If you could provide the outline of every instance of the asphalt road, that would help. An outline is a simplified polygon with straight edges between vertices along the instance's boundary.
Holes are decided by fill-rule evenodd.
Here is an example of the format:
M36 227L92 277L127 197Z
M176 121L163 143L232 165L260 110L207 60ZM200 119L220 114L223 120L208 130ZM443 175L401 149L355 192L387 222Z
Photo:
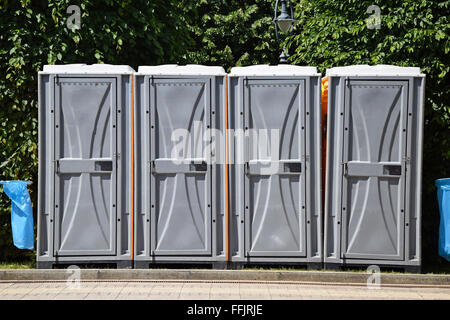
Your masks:
M113 300L143 299L154 300L160 299L167 300L230 300L285 300L292 299L296 300L353 299L361 300L386 299L413 299L417 300L430 299L441 299L450 300L450 286L418 286L384 285L377 289L370 289L364 284L344 284L322 283L318 284L301 282L221 281L204 281L140 280L138 281L83 281L79 282L55 281L0 281L0 300L21 300L25 299L66 300L70 299L83 300L98 300L102 299Z

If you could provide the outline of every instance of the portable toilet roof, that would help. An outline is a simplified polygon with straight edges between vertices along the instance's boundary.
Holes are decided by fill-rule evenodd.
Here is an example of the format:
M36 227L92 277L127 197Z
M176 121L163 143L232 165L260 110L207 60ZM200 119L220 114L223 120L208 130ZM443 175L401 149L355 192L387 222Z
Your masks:
M350 66L338 67L334 67L326 70L326 76L416 76L423 76L425 75L420 73L420 67L404 67L392 65L376 65L372 66L368 65L352 65Z
M210 66L190 64L186 65L166 64L167 65L149 66L140 66L138 69L138 74L147 75L207 75L222 76L227 75L223 67L217 66Z
M234 67L231 69L230 76L293 76L315 76L320 75L317 71L316 67L305 66L287 65L255 65L251 66L239 67Z
M99 64L94 64L90 65L86 64L69 64L65 65L44 65L43 71L39 73L54 74L130 74L136 71L128 65L121 65Z

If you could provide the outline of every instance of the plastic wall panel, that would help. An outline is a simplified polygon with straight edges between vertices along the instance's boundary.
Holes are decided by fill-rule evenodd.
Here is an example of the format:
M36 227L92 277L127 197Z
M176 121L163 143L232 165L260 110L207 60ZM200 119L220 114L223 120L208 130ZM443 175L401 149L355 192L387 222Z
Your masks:
M230 248L232 261L243 263L288 263L292 262L315 263L322 263L322 241L320 163L320 80L318 76L229 76L229 117L232 137L230 141Z
M117 144L116 113L117 106L116 97L116 84L114 78L105 79L81 79L65 77L60 77L55 84L55 159L56 163L55 184L55 254L59 256L64 255L88 255L115 254L115 241L116 237L115 218L116 192L118 171L115 157Z
M342 239L343 257L383 259L403 260L404 238L404 190L406 174L406 168L402 163L402 159L406 157L406 127L407 113L408 87L407 82L397 81L360 81L356 80L349 82L346 88L346 101L344 113L344 131L343 135L344 143L344 174L342 184L342 220L343 232Z
M408 266L420 266L420 220L422 137L424 86L424 77L386 76L329 76L329 87L326 184L325 199L325 255L324 259L326 264L370 264Z
M131 239L130 226L131 198L129 192L131 188L131 74L56 74L40 72L38 84L39 92L39 158L38 239L37 258L38 264L53 263L120 261L131 262L130 244Z
M225 178L224 155L223 137L224 133L224 76L203 76L151 75L137 74L136 79L136 208L137 216L135 228L136 232L136 260L144 262L213 262L225 260ZM213 148L211 142L217 139L217 144Z

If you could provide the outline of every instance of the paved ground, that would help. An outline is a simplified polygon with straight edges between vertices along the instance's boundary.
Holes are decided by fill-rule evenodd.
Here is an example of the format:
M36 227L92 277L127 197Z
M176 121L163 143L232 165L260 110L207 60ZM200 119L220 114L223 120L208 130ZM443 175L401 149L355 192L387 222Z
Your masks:
M428 286L395 286L385 286L378 289L369 289L365 286L361 285L329 284L259 282L217 281L212 282L204 281L105 281L79 282L79 288L69 286L67 282L36 282L0 281L0 300L43 299L47 300L88 299L98 300L103 299L113 300L140 299L158 300L156 299L173 300L185 299L190 300L226 300L230 299L235 300L243 299L262 300L293 299L297 300L324 299L444 299L450 300L450 287Z
M373 275L366 272L320 271L292 270L219 270L197 269L70 269L0 269L0 281L65 281L70 277L77 276L84 281L147 281L151 280L158 281L166 280L187 281L254 281L265 282L270 281L295 282L334 283L357 284L366 283ZM450 274L424 274L392 273L384 272L379 274L379 279L383 285L415 285L450 286Z

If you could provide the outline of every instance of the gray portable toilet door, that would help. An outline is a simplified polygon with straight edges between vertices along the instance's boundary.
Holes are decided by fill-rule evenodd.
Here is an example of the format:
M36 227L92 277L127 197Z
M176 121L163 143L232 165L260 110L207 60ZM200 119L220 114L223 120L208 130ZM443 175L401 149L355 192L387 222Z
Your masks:
M150 187L151 193L151 245L152 255L172 256L211 255L211 218L212 214L211 191L211 173L212 167L205 154L211 123L211 77L192 78L178 77L176 78L152 78L150 85L150 123L151 149L150 153L151 167Z
M347 80L345 91L345 104L343 133L343 163L342 204L341 208L342 218L342 258L400 260L404 259L404 212L405 200L406 152L408 93L408 81L354 80Z
M78 78L60 77L55 79L55 117L54 124L55 172L55 256L115 255L116 251L116 184L117 170L115 157L116 153L116 111L116 78Z
M305 80L272 78L262 79L245 79L243 102L245 130L249 136L245 140L245 210L245 244L247 257L299 257L306 256L305 195L305 167L303 163L305 146Z

